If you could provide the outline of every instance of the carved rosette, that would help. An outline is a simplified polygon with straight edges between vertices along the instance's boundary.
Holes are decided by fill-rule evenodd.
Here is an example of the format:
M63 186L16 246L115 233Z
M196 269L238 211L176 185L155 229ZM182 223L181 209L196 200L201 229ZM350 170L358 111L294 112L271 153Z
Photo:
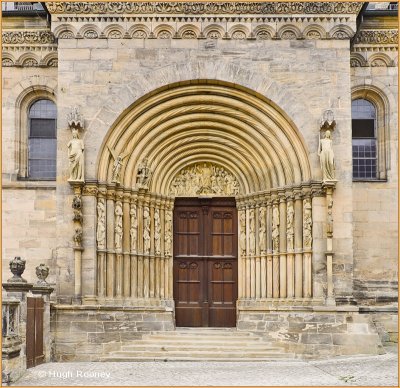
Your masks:
M170 187L169 194L176 196L218 195L238 195L240 192L239 184L236 178L222 166L217 165L210 163L197 163L197 164L189 166L180 171L171 182Z

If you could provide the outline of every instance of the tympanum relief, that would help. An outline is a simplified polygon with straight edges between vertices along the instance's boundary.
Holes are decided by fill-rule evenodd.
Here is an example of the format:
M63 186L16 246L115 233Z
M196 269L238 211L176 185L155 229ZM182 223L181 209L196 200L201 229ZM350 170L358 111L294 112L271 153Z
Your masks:
M236 178L230 173L224 167L209 163L199 163L194 165L186 167L177 174L171 183L169 191L170 195L181 196L210 195L238 195L240 192L239 184Z

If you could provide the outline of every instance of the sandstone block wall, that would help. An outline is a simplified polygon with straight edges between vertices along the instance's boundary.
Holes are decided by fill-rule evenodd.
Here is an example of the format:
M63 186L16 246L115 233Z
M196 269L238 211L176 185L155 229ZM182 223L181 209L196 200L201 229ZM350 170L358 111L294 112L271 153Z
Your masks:
M377 329L370 316L360 314L356 311L337 311L321 310L297 311L294 307L293 311L241 312L238 319L238 330L249 330L260 333L277 346L282 346L286 352L291 352L302 358L318 358L352 354L380 354L384 352Z
M141 338L143 332L174 330L173 312L162 309L119 308L111 306L99 308L65 306L64 308L57 306L52 310L51 325L51 330L55 338L55 343L53 351L53 361L99 361L101 357L112 351L119 350L122 344Z

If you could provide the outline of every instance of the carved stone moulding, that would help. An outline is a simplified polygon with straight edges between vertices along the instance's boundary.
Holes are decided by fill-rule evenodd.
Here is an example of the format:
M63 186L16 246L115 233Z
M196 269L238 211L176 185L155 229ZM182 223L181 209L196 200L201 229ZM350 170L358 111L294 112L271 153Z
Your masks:
M133 14L190 14L194 15L203 14L333 14L337 13L344 14L358 14L363 4L359 2L254 2L202 2L198 1L196 2L48 2L47 7L50 13L55 14L71 13L74 14L120 14L124 13Z
M2 31L2 43L5 44L48 44L55 43L55 37L51 31L45 30L17 30L13 31Z
M175 176L170 185L169 194L177 196L187 196L210 195L220 196L233 195L238 195L240 191L240 187L236 177L222 166L206 162L198 163L188 166L183 169Z
M378 44L380 45L385 44L389 44L398 45L398 29L394 30L362 30L357 33L355 40L355 44Z

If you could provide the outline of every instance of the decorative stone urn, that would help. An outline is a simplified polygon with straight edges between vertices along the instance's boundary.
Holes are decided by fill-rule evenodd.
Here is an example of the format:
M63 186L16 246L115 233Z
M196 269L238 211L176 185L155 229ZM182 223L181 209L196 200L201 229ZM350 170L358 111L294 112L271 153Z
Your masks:
M10 267L11 272L13 273L13 277L7 280L7 282L14 283L27 283L27 281L21 277L25 269L26 260L25 260L20 257L16 257L12 260L11 260L9 265Z
M36 275L39 280L37 282L38 285L47 286L48 284L46 281L47 276L48 278L49 272L49 267L46 265L42 263L40 265L36 267Z

